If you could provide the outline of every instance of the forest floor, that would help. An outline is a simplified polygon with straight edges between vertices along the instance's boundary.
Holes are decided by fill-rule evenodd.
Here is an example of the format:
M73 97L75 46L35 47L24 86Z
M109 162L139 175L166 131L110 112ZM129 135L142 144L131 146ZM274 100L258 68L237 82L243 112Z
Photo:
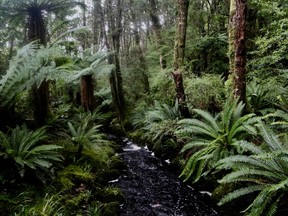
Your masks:
M174 174L169 169L169 163L156 158L152 152L143 147L139 147L128 141L128 139L122 140L123 151L120 155L127 168L120 177L119 179L115 180L112 184L119 187L122 191L125 200L121 207L121 216L181 216L210 216L219 215L213 208L208 195L202 194L185 184Z

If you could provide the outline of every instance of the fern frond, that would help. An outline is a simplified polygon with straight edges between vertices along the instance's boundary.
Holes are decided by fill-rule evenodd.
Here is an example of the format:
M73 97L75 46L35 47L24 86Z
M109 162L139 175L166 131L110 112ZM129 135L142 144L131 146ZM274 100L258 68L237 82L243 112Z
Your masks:
M225 195L218 203L218 205L222 205L233 200L243 196L246 196L252 193L263 190L266 187L262 185L252 185L247 187L238 189Z

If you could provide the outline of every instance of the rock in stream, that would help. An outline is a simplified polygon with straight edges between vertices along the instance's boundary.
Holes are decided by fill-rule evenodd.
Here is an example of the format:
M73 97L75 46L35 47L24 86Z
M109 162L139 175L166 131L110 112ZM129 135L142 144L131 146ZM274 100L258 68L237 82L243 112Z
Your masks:
M123 145L123 151L120 155L125 164L126 162L127 168L120 178L112 183L114 185L120 187L123 193L125 201L121 206L121 216L210 216L219 215L210 205L208 198L196 191L192 188L181 182L179 178L169 170L169 165L165 162L155 157L153 153L146 148L142 148L135 145L128 141L128 139L124 139L122 143Z

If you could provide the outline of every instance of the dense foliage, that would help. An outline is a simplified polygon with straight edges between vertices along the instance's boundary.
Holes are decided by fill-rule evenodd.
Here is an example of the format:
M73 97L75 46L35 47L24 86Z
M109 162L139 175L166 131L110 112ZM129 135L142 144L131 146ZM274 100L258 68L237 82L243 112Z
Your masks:
M155 151L156 155L170 160L172 165L186 182L210 190L217 203L234 206L243 202L243 209L246 215L264 215L287 214L285 207L287 200L287 135L288 113L287 75L288 69L287 43L288 7L286 0L252 0L248 1L228 0L198 0L192 1L174 0L60 0L26 0L12 1L2 0L0 8L0 148L0 213L22 215L116 215L122 192L106 183L118 177L122 165L115 152L118 147L105 136L105 130L124 133ZM247 62L246 67L242 68L246 77L238 86L244 86L240 99L235 97L236 85L235 67ZM187 25L181 22L181 2L187 6ZM237 41L240 17L245 26L244 37ZM239 5L244 2L247 10L244 17L240 16ZM235 52L238 44L244 50ZM186 116L182 115L183 107L187 109ZM235 59L242 54L242 61ZM39 119L39 110L44 115Z

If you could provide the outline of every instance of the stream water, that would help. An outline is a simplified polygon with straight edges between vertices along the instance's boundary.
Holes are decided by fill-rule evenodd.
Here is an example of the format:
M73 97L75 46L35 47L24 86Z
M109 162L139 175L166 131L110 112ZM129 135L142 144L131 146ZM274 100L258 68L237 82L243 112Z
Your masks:
M155 157L153 153L144 147L139 147L131 142L127 139L122 140L123 151L120 155L122 159L127 166L127 168L119 179L113 181L110 183L119 187L120 187L123 193L125 201L121 206L121 216L209 216L220 215L211 207L208 196L196 191L192 188L181 182L181 180L169 170L169 161L163 161Z

